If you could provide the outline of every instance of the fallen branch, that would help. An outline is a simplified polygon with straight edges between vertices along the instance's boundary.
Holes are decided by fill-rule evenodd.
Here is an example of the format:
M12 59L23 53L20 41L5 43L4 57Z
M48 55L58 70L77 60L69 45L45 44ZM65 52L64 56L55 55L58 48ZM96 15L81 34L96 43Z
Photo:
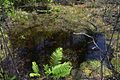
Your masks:
M89 35L85 33L74 33L72 34L79 35L84 35L92 39L92 41L97 48L102 52L104 52L97 44L92 36Z

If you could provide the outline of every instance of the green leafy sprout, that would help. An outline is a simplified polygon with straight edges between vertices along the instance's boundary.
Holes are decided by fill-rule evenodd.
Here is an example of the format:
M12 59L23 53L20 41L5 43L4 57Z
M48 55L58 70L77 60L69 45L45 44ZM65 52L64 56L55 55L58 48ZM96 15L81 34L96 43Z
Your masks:
M39 68L36 62L32 62L32 67L33 73L30 73L29 76L32 77L40 77L39 70Z

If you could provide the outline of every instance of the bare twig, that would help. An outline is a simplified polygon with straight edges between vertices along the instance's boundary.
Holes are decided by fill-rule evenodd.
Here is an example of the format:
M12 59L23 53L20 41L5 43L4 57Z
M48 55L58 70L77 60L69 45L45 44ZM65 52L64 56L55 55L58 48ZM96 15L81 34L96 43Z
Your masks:
M79 35L84 35L92 39L92 41L97 48L102 52L104 52L97 44L92 36L89 35L85 33L74 33L72 34Z

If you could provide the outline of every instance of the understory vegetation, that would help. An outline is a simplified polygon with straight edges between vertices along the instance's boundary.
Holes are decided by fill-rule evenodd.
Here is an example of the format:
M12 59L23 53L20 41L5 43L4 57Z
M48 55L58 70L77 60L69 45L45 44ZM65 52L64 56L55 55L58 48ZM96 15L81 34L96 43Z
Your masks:
M119 80L120 78L120 26L120 0L1 0L0 3L0 80Z

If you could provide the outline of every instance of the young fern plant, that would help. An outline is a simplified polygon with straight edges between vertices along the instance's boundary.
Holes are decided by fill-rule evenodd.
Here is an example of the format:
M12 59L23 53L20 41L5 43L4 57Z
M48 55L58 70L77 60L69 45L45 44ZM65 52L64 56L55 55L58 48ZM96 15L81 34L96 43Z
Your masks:
M52 56L51 54L50 66L46 65L44 65L45 74L48 76L50 75L54 78L52 79L56 79L55 80L60 78L63 77L68 76L70 74L72 67L70 62L66 62L62 63L61 62L63 55L63 49L61 48L57 48L55 52L53 52Z

